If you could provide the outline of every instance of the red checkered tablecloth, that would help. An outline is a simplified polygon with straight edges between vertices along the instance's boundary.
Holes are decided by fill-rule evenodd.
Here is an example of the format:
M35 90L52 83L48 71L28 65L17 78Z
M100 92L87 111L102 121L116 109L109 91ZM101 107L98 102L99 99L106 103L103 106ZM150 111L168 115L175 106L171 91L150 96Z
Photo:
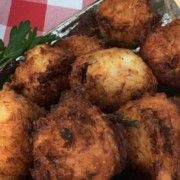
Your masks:
M23 20L30 20L33 27L38 27L38 33L41 34L48 31L66 19L71 16L79 10L90 4L96 0L0 0L0 39L4 39L6 43L8 41L9 33L11 29L11 27L18 24Z

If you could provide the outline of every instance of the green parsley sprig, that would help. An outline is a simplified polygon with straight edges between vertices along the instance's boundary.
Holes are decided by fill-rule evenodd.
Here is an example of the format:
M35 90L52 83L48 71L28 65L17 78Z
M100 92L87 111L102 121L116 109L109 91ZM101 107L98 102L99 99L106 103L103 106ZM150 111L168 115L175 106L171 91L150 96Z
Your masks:
M120 123L122 126L127 127L139 128L140 126L140 122L136 120L125 118L118 114L114 113L115 114L107 114L103 116L109 119L109 120Z
M15 26L11 29L9 41L9 42L6 48L4 44L4 43L0 38L0 66L2 66L7 61L15 59L20 56L24 54L23 53L29 49L30 49L39 44L48 43L49 43L57 39L57 36L52 34L48 34L43 36L37 36L37 28L32 28L30 24L30 21L24 21L20 23L19 26Z

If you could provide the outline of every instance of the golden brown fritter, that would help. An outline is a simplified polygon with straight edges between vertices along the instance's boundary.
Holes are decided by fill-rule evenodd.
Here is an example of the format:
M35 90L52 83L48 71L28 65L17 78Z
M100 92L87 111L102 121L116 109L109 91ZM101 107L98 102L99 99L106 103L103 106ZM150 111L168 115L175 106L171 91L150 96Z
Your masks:
M90 53L97 50L102 49L101 44L101 42L94 37L90 37L81 35L74 35L69 37L68 37L64 39L60 40L55 43L55 46L58 47L63 50L67 53L72 55L72 56L76 58L76 57Z
M130 120L134 120L139 122L139 128L135 128L131 127L127 128L127 132L126 136L128 143L128 157L130 166L141 171L148 172L152 179L159 180L169 180L180 179L180 115L180 106L176 103L168 98L163 94L156 94L155 96L145 95L142 99L134 101L129 102L117 112L124 121Z
M90 104L80 96L70 92L62 98L59 105L45 118L41 119L35 127L37 132L34 137L34 146L33 150L34 158L34 169L32 173L34 179L42 180L47 179L61 179L65 180L88 179L101 179L106 180L115 174L121 172L125 165L126 153L125 141L123 137L123 129L118 125L114 124L107 120L103 114L94 106Z
M38 118L44 114L44 111L34 104L30 102L22 96L18 95L13 91L8 88L10 87L5 87L0 93L0 180L17 180L27 175L29 168L32 162L31 150L30 139L30 133L32 121Z
M75 88L79 86L83 86L91 102L96 104L103 109L110 111L116 110L122 104L134 98L140 97L143 93L148 92L152 92L156 90L156 86L157 84L156 79L153 75L151 71L141 58L135 54L130 50L126 49L110 48L112 49L101 50L91 54L79 57L75 62L71 73L70 82L72 88Z
M71 63L72 59L63 51L57 48L52 47L45 45L40 45L28 51L25 58L25 61L20 64L17 68L13 77L13 86L17 89L27 97L36 103L42 106L50 105L58 101L61 91L69 87L69 82L68 75L71 69Z
M142 49L142 55L152 69L156 76L159 81L164 84L172 87L179 88L180 90L180 34L179 36L180 30L180 19L177 19L168 25L164 27L159 27L153 32L148 35Z
M100 6L97 13L97 18L100 30L102 35L107 42L114 44L118 46L123 47L134 48L140 45L142 41L151 27L152 22L154 21L155 17L156 16L151 7L150 2L149 0L104 0Z

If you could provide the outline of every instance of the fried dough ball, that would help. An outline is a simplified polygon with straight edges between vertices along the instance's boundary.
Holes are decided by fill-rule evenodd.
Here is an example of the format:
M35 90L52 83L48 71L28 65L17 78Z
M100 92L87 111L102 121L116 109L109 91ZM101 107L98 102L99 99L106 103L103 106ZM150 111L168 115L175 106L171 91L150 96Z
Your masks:
M142 55L152 69L156 76L158 80L162 83L171 87L178 88L180 89L180 34L179 36L180 30L180 19L177 19L168 25L164 27L159 27L153 32L148 35L142 49Z
M7 87L5 87L0 93L0 180L17 180L27 175L29 168L32 162L31 150L30 141L30 135L29 133L31 129L31 124L33 120L35 120L44 114L44 111L34 104L30 102L22 96L18 95Z
M110 48L112 49L101 50L91 54L79 57L75 62L71 73L70 83L72 88L75 88L79 86L83 86L91 102L96 104L103 109L110 111L116 110L122 104L134 98L140 97L143 93L147 92L151 92L155 91L157 85L156 80L151 71L143 61L140 57L135 54L130 50L126 49Z
M147 172L152 179L159 180L167 180L180 179L180 145L179 147L180 139L180 106L173 101L167 98L165 94L156 94L155 96L145 95L142 99L134 101L128 102L125 106L121 107L118 113L124 121L130 120L139 122L139 128L129 127L126 129L127 131L126 137L128 142L128 157L130 166L143 172Z
M112 123L94 106L89 103L80 96L70 92L62 98L57 108L50 113L46 119L41 119L35 127L36 131L37 131L34 137L34 146L33 150L34 160L34 169L32 173L34 179L42 180L45 179L69 179L73 180L80 179L100 179L107 180L115 174L121 172L125 165L126 155L126 146L125 140L123 137L123 129L117 124Z
M100 6L97 13L97 18L99 26L101 33L105 40L106 41L112 44L114 44L121 47L134 48L140 45L142 41L151 27L152 22L154 21L155 17L156 16L151 7L150 2L149 0L104 0Z
M61 91L69 87L69 82L68 75L71 69L71 59L66 53L59 49L43 44L45 45L40 45L28 51L25 58L25 61L20 64L17 68L13 77L13 86L21 92L28 98L39 105L43 106L47 106L58 101Z
M64 39L60 40L55 43L55 46L61 48L59 49L63 49L66 52L70 54L76 58L76 57L90 53L97 50L102 49L100 41L98 41L95 37L91 37L80 35L74 35L69 37L68 37Z

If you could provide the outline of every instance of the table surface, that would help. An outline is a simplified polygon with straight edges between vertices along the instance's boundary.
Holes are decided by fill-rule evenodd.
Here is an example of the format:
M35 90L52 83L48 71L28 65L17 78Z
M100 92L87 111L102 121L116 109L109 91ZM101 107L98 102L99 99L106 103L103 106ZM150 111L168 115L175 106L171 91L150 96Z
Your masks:
M38 27L38 33L41 34L50 30L66 19L71 16L78 11L90 4L94 2L96 0L0 0L0 39L3 39L7 44L9 36L10 29L11 31L12 26L16 25L23 20L30 20L33 27Z

